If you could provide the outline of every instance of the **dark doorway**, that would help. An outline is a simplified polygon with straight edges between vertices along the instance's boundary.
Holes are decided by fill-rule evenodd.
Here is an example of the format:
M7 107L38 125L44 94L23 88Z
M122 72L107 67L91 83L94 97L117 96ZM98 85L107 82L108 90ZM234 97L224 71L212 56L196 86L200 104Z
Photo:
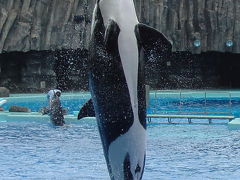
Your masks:
M173 52L169 57L162 59L160 58L155 61L151 62L151 64L147 63L146 70L147 83L154 89L223 89L240 88L240 78L238 77L240 72L240 54L227 53L215 52L207 52L199 54L194 54L184 51L186 52Z

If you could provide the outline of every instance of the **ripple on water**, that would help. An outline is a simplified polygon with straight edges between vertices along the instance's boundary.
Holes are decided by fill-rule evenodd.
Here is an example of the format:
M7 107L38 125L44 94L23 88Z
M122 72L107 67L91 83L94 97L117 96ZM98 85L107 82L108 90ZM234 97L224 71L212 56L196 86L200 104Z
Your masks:
M0 176L4 179L10 178L15 179L35 179L39 178L52 179L62 179L105 180L109 178L96 123L76 123L72 124L68 127L62 127L54 128L50 123L10 122L0 126L0 140L1 144L0 149ZM146 165L143 180L155 180L182 179L186 180L199 179L238 179L240 172L240 144L239 135L240 131L229 131L226 125L196 125L180 124L176 125L158 124L150 124L148 128L147 152Z

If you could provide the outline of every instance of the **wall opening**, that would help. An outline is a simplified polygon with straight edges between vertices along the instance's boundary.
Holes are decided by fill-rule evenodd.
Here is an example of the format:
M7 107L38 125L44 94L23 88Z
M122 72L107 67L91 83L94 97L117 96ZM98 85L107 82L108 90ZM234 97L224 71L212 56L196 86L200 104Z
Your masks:
M13 93L36 92L45 92L52 88L58 88L64 91L73 91L88 90L87 60L88 54L86 50L60 50L56 51L44 51L16 52L6 53L0 54L0 86L7 87ZM238 77L240 66L240 54L213 52L209 52L198 54L194 54L184 51L186 52L172 52L169 57L159 58L151 62L147 62L145 67L146 83L150 85L152 89L240 89L240 79Z
M240 80L238 77L240 66L240 54L227 53L213 52L209 52L198 54L194 54L184 51L186 52L173 52L170 57L160 60L153 62L148 63L146 67L147 83L152 87L156 89L231 89L235 89L240 88Z

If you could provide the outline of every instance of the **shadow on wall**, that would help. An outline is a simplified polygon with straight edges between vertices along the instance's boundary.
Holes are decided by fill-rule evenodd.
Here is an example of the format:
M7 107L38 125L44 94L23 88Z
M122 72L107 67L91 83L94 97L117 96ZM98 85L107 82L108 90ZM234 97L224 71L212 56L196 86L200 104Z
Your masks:
M0 54L0 87L7 87L11 93L21 93L42 92L46 92L50 89L55 88L61 89L63 91L73 91L88 90L87 59L88 54L86 50L60 50L56 51L44 51L16 52L6 53ZM146 63L145 69L146 79L146 83L153 89L200 89L233 88L240 88L240 79L238 77L240 66L240 54L212 52L208 52L196 55L189 52L174 52L166 56L159 55L159 58Z
M87 58L88 54L86 50L60 50L54 52L54 64L53 69L56 75L57 88L61 90L67 91L72 90L87 90L88 88L87 66Z
M62 90L87 90L86 61L86 51L74 50L75 51L67 50L63 50L61 51L30 51L25 53L23 52L16 52L6 53L0 54L0 86L7 87L12 93L45 92L52 88L58 88Z
M169 57L163 58L153 62L147 63L146 68L146 82L154 89L206 89L229 88L240 88L240 80L238 77L240 66L240 54L227 53L213 52L209 52L198 54L194 54L184 51L186 52L173 52Z

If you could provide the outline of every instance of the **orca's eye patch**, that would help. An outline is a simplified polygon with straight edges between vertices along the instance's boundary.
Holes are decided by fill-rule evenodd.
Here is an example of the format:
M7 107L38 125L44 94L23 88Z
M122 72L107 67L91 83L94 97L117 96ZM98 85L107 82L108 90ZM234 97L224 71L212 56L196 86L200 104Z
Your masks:
M56 92L56 96L60 97L61 95L61 93L60 92Z

